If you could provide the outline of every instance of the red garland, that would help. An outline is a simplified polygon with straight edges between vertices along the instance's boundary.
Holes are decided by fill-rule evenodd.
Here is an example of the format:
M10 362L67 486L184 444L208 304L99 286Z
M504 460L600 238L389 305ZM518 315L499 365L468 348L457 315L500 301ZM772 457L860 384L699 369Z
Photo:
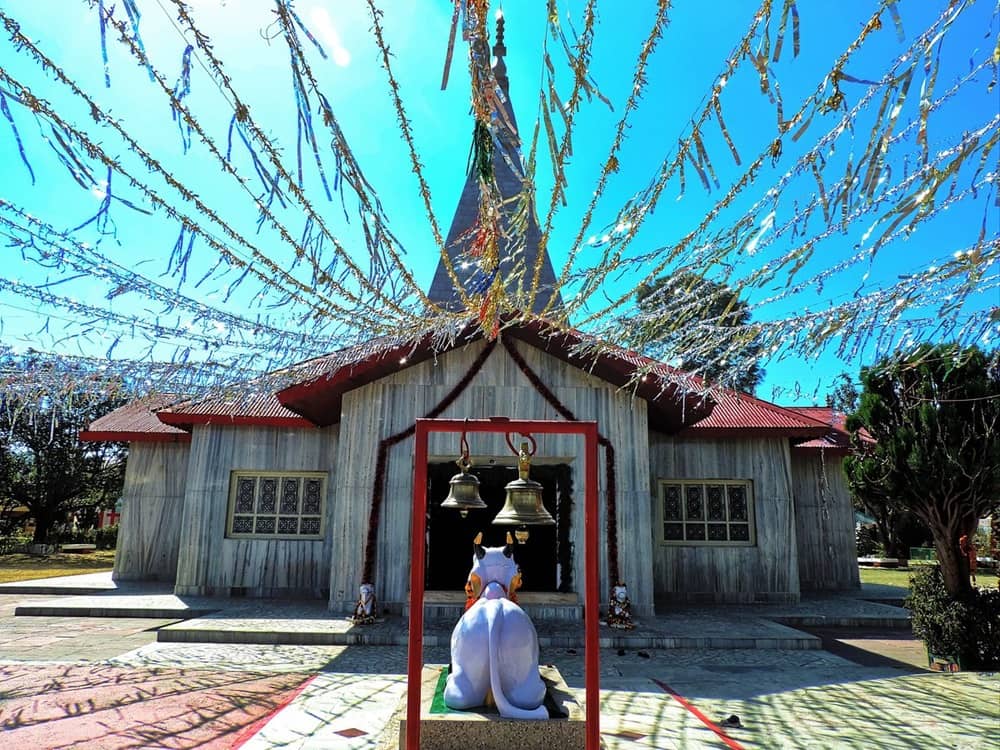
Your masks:
M415 423L402 431L383 439L379 443L371 501L371 505L362 576L362 583L372 583L382 502L384 493L384 482L389 448L414 435ZM431 410L427 414L424 418L435 418L451 405L455 400L469 385L495 347L496 341L489 341L467 372L449 393Z
M617 530L615 452L611 441L599 433L598 442L605 450L607 486L607 535L609 580L611 587L621 582L619 576ZM555 410L568 421L578 421L571 410L561 403L555 395L529 366L508 338L503 338L503 345L519 368L532 385Z

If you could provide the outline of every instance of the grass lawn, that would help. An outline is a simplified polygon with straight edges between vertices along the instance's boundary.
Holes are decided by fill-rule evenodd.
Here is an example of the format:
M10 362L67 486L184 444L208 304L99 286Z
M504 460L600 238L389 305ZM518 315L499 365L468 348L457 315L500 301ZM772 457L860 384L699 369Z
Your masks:
M872 568L860 567L860 576L862 583L889 585L901 587L909 589L910 577L919 567L914 565L909 569ZM996 588L998 583L998 577L994 574L981 573L977 575L977 585L982 588Z
M25 554L12 554L0 556L0 583L12 582L98 572L113 569L115 550L100 550L84 554L58 553L45 557L38 557Z

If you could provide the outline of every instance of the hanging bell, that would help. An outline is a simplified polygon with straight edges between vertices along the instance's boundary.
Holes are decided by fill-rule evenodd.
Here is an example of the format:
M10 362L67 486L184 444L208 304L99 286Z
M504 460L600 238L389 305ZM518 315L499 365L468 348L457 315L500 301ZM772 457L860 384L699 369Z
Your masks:
M527 443L522 443L518 461L519 478L507 484L505 505L493 520L493 525L511 525L516 526L539 525L555 525L556 521L544 507L542 495L543 489L540 483L529 478L530 458L527 448Z
M456 461L462 473L454 475L450 480L449 494L440 507L449 509L458 510L463 518L467 516L469 510L484 509L488 507L479 495L479 481L477 477L469 472L471 465L467 456L463 456Z

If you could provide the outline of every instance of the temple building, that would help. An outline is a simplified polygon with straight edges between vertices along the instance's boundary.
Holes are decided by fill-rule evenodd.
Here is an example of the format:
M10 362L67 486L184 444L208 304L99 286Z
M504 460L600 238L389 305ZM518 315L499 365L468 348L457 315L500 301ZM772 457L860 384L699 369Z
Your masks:
M428 335L401 346L372 343L295 365L293 383L280 390L182 400L164 398L136 401L94 422L82 438L130 443L114 579L170 581L176 594L325 598L334 612L350 612L362 581L374 583L381 607L401 613L408 596L414 421L420 417L596 420L600 433L601 599L618 580L627 583L634 613L642 617L671 602L795 602L806 591L858 588L853 515L841 463L850 447L842 421L831 409L782 407L739 392L718 389L705 396L681 388L676 370L610 344L597 355L579 356L586 334L558 328L537 314L558 291L550 259L544 254L535 314L508 320L497 340L487 340L474 322L444 351ZM484 530L487 543L500 543L505 529L489 524L504 503L504 485L516 477L516 460L502 436L470 435L472 466L488 509L463 516L440 508L455 470L459 436L432 434L429 445L427 590L460 593L469 567L472 537ZM535 527L516 553L528 591L540 602L583 603L582 441L569 436L540 436L531 476L543 484L543 500L556 525ZM493 155L496 178L507 207L520 195L524 173L514 114L508 98L504 104L509 125ZM505 245L501 270L511 290L524 289L542 247L533 208L519 246ZM459 270L478 211L478 182L469 176L448 234L448 254ZM440 264L428 296L443 307L460 310L452 280ZM494 48L496 77L505 95L508 87L502 35Z

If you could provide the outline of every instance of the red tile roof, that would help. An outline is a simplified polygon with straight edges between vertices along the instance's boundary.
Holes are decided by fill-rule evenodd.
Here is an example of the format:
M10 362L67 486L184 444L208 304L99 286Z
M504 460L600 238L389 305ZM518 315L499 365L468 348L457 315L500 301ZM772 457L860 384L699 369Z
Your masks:
M716 405L709 416L685 428L678 435L694 437L726 437L771 435L806 438L822 437L829 429L828 425L808 415L798 413L747 394L729 390L719 389L711 393Z
M534 317L515 321L502 330L501 336L524 342L617 386L630 388L647 401L650 425L655 429L674 433L685 424L710 413L712 402L698 393L703 387L700 380L661 363L625 349L598 341L579 331L560 328L540 318ZM365 344L363 358L345 359L343 351L311 362L302 371L313 371L315 376L277 392L281 403L315 423L324 426L339 421L343 393L483 337L478 325L470 323L445 345L428 335L403 343L394 342L385 350Z
M786 406L786 410L793 411L823 422L828 426L828 431L824 436L794 445L794 449L823 450L846 453L852 450L850 434L846 425L846 414L835 410L828 406ZM859 432L859 437L862 442L871 443L876 442L863 427Z
M708 389L701 379L634 352L599 341L582 332L558 327L542 318L511 319L501 335L535 347L619 387L627 387L647 401L650 429L695 437L767 435L820 440L830 431L830 424L806 409L787 409L749 395L723 389ZM147 421L135 429L140 432L175 435L195 424L271 425L293 427L325 426L339 422L343 393L482 338L480 328L472 322L449 339L429 333L414 338L384 337L301 363L224 394L173 403L157 412L158 424L148 406L145 410ZM276 391L276 382L293 383Z
M187 431L164 423L157 418L156 410L176 400L177 395L162 394L137 400L119 408L95 420L88 429L80 433L80 439L87 441L137 441L190 442L190 435Z
M281 404L273 392L255 392L227 395L177 403L157 412L160 421L169 425L186 426L201 424L261 425L288 427L314 427L313 423L290 411Z

